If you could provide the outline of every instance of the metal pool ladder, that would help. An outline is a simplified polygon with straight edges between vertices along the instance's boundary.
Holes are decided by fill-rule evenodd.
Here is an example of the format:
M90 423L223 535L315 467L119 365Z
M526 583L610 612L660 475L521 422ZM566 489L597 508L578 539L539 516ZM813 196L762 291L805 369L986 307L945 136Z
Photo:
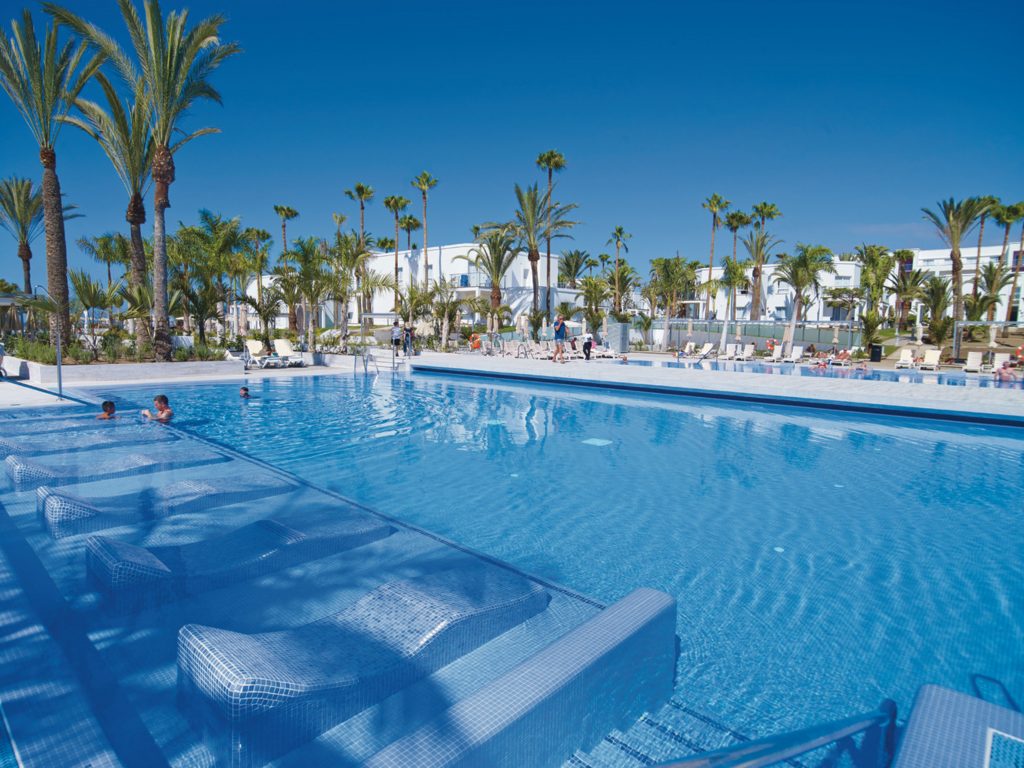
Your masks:
M878 768L889 768L894 757L897 709L895 702L886 698L875 711L813 726L797 731L745 742L710 752L690 756L660 764L658 768L758 768L787 760L876 727L882 729Z

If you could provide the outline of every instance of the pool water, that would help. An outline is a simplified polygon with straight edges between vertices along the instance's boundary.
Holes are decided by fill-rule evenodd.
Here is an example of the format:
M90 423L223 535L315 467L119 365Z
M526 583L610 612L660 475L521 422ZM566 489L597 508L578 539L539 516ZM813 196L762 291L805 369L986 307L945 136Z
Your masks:
M871 709L884 697L895 698L905 714L917 687L930 681L1000 702L1024 700L1024 605L1024 525L1024 430L692 400L683 397L610 394L535 384L480 383L430 374L370 377L343 375L252 381L253 400L239 400L236 382L166 387L175 411L190 430L262 459L347 497L610 603L639 585L661 589L678 596L680 650L677 695L739 730L763 734ZM99 393L118 402L120 410L148 405L152 389L112 388Z

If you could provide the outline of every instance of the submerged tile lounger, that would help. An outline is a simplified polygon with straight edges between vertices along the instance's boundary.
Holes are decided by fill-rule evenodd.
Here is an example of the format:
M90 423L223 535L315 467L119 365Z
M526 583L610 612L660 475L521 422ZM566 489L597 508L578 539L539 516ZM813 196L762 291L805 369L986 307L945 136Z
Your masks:
M180 698L209 724L212 737L229 740L221 754L230 754L233 765L259 765L324 732L349 717L443 667L546 609L550 595L539 585L503 568L484 564L469 564L415 578L387 583L370 592L346 610L297 629L250 635L193 624L182 627L178 640L178 677Z
M254 476L248 478L214 477L180 481L157 487L114 496L84 498L45 486L36 489L38 514L51 537L56 539L128 524L139 523L181 513L198 511L241 502L256 500L292 491L297 486L273 476L267 477Z
M119 605L133 605L193 594L276 571L294 565L364 545L389 536L394 530L390 525L369 516L336 513L316 521L296 522L267 519L258 521L222 535L184 545L143 547L102 536L91 536L86 543L87 573L96 585Z
M88 462L68 459L44 460L29 459L18 455L8 456L4 461L7 473L18 490L27 490L43 484L59 485L109 479L165 470L207 465L231 460L227 455L205 448L191 445L169 446L162 445L145 453L135 453L112 457L97 458Z
M163 428L138 424L113 428L106 428L73 430L68 433L45 433L38 435L23 435L11 438L0 438L0 459L13 454L28 456L68 452L129 445L135 445L157 442L164 443L178 439L176 434Z

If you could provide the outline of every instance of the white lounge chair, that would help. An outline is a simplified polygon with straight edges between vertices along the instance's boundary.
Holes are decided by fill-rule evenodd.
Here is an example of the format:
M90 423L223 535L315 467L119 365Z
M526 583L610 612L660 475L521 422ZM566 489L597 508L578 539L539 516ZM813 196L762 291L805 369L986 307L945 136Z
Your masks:
M764 362L774 363L781 362L783 358L783 348L781 344L777 344L773 349L770 354L763 358Z
M744 346L735 356L735 360L740 361L749 361L754 358L755 344L749 343Z
M830 365L836 367L848 367L852 366L853 362L851 354L845 350L829 360Z
M918 367L922 370L938 370L940 364L941 350L935 349L925 351L923 360Z
M781 362L792 363L799 363L804 357L804 346L793 346L790 354L783 357Z
M714 352L715 346L709 342L704 344L701 348L693 357L694 359L699 360L703 360Z
M300 367L304 365L304 361L300 353L296 352L289 339L273 339L274 350L284 365L291 367L292 366Z
M1011 357L1010 353L994 353L990 370L997 370L1002 367L1003 363L1009 361Z
M250 359L253 364L260 368L273 367L279 367L283 364L277 354L268 355L264 353L264 346L261 340L254 339L250 339L245 342L247 351Z
M727 360L732 360L737 356L738 345L734 343L727 343L723 352L718 355L718 359Z
M913 350L907 346L900 349L900 355L895 364L895 369L913 369L915 365Z
M970 351L967 355L967 359L962 368L963 372L980 373L984 367L983 362L983 353L980 351Z
M694 342L690 341L685 344L684 348L677 353L677 357L689 357L693 354L695 347Z

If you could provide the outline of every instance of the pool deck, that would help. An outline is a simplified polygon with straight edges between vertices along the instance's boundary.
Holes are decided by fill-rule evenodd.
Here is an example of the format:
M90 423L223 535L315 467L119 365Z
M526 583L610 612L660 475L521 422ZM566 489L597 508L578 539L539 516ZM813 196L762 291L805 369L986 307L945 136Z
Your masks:
M1024 426L1024 390L953 386L931 382L911 383L691 369L623 365L608 361L572 361L563 365L544 360L506 358L467 354L425 353L411 361L412 371L497 377L527 381L674 394L772 404L896 414L963 421L982 421Z

